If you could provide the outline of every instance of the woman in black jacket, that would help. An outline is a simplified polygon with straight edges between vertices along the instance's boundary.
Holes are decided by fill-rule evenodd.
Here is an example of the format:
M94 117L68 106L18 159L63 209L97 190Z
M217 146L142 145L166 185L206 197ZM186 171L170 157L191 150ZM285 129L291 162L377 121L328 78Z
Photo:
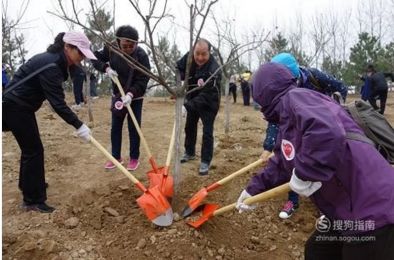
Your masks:
M111 134L112 156L116 158L119 162L124 163L121 154L123 121L128 113L126 106L129 103L139 125L141 127L142 115L143 97L146 91L149 76L134 68L127 63L126 58L131 61L135 60L149 72L150 68L149 57L143 49L138 46L138 31L134 28L127 25L119 27L116 32L116 43L120 49L127 54L123 57L111 51L109 47L105 45L102 50L94 52L98 60L93 62L93 66L100 72L106 72L109 77L117 76L127 96L122 99L124 105L123 109L117 110L112 107ZM127 116L129 139L129 159L127 165L127 169L133 171L137 169L139 165L140 148L140 138L130 116ZM114 104L120 96L118 88L114 82L112 92L113 96L112 103ZM110 160L104 165L105 169L112 169L116 167Z
M41 106L44 100L48 100L55 111L63 120L77 129L77 135L87 142L90 138L90 129L78 119L77 115L73 113L66 103L62 83L67 80L69 67L79 64L85 58L96 59L90 49L90 42L84 34L77 32L58 33L53 44L48 47L46 52L34 56L18 69L3 95L3 127L12 132L21 150L19 186L23 194L23 208L27 210L33 210L46 213L51 213L56 209L44 203L47 199L46 190L44 164L44 150L37 123L35 113Z

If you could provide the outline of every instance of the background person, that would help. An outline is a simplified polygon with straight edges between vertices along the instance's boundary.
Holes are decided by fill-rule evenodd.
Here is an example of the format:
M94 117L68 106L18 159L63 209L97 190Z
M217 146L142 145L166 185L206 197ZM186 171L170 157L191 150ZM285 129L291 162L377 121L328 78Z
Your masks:
M371 94L368 99L368 100L371 105L375 110L379 110L379 113L383 115L385 111L386 101L387 101L388 89L388 85L386 79L386 77L391 77L392 81L394 81L394 77L392 73L389 73L377 72L372 64L370 64L367 68L367 74L366 83L368 80L370 84ZM380 107L378 107L376 103L376 99L380 99Z
M236 103L237 96L237 92L236 77L235 75L231 75L229 83L229 91L232 95L233 99L233 103Z

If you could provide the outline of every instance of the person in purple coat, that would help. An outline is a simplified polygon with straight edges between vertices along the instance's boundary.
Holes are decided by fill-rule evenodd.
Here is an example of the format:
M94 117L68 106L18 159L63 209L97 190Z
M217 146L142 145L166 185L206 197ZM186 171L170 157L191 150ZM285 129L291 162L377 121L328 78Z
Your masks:
M276 63L268 63L261 66L255 75L253 85L253 98L261 107L266 120L278 123L279 129L277 141L273 151L275 155L269 161L267 166L252 178L239 197L237 207L241 212L255 208L243 203L246 198L268 190L289 181L292 190L301 195L309 197L325 216L325 225L316 225L317 229L305 244L305 259L394 259L394 169L371 144L359 137L364 137L363 132L342 107L326 95L297 87L295 78L284 65ZM330 227L323 230L317 227Z

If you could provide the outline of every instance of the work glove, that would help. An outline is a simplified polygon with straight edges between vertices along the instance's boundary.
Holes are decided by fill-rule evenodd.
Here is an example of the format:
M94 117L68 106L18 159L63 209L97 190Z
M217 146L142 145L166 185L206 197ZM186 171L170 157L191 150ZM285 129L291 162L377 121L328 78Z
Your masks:
M133 95L131 92L128 92L126 95L121 97L122 101L124 106L130 105L132 101Z
M246 211L254 210L257 207L254 205L248 205L242 202L246 199L252 197L246 190L243 190L238 199L236 205L236 207L239 211L239 213Z
M289 185L292 190L297 193L304 196L308 197L321 188L322 184L320 181L316 182L308 181L304 181L298 178L295 173L295 169L294 167L292 174Z
M203 87L204 85L205 84L203 79L201 77L199 80L198 78L197 85L199 87Z
M83 124L82 125L81 127L77 129L77 135L86 142L89 142L90 140L90 135L91 131L87 125Z
M182 109L182 117L184 117L184 119L187 115L187 110L183 104Z
M106 74L111 78L116 77L118 76L117 72L110 67L108 66L106 69Z

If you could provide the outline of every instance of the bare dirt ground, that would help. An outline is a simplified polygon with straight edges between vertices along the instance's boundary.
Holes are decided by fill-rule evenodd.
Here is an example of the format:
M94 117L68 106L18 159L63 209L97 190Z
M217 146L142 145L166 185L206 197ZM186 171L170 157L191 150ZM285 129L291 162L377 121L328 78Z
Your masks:
M3 133L2 146L2 255L3 259L217 259L303 259L303 244L313 230L318 211L307 199L302 199L300 208L291 219L285 221L278 219L278 212L286 199L285 195L261 204L254 212L240 214L236 211L211 219L198 230L192 228L182 219L175 222L168 228L155 227L145 216L135 201L141 194L122 173L116 169L108 171L103 168L106 158L91 144L82 142L73 135L73 130L44 104L37 114L41 135L45 149L45 164L48 187L48 204L55 206L57 210L51 214L42 214L35 212L23 212L20 208L22 198L18 187L18 176L20 151L11 133ZM190 197L201 188L214 182L258 159L262 150L261 142L266 126L258 111L237 103L231 107L231 127L229 136L224 136L224 107L220 111L215 126L215 148L213 164L208 177L198 176L199 159L182 165L182 181L178 189L173 210L179 213ZM162 165L165 160L172 127L174 101L167 99L145 98L143 115L143 131L156 160ZM109 150L110 146L110 114L108 109L109 97L102 97L93 103L94 123L93 136ZM209 195L206 201L218 203L223 206L234 202L252 174L252 170ZM133 174L147 185L146 174L151 168L141 147L141 165ZM386 117L394 124L394 96L390 92ZM123 155L127 156L128 142L124 128ZM83 121L88 121L87 108L78 113Z

